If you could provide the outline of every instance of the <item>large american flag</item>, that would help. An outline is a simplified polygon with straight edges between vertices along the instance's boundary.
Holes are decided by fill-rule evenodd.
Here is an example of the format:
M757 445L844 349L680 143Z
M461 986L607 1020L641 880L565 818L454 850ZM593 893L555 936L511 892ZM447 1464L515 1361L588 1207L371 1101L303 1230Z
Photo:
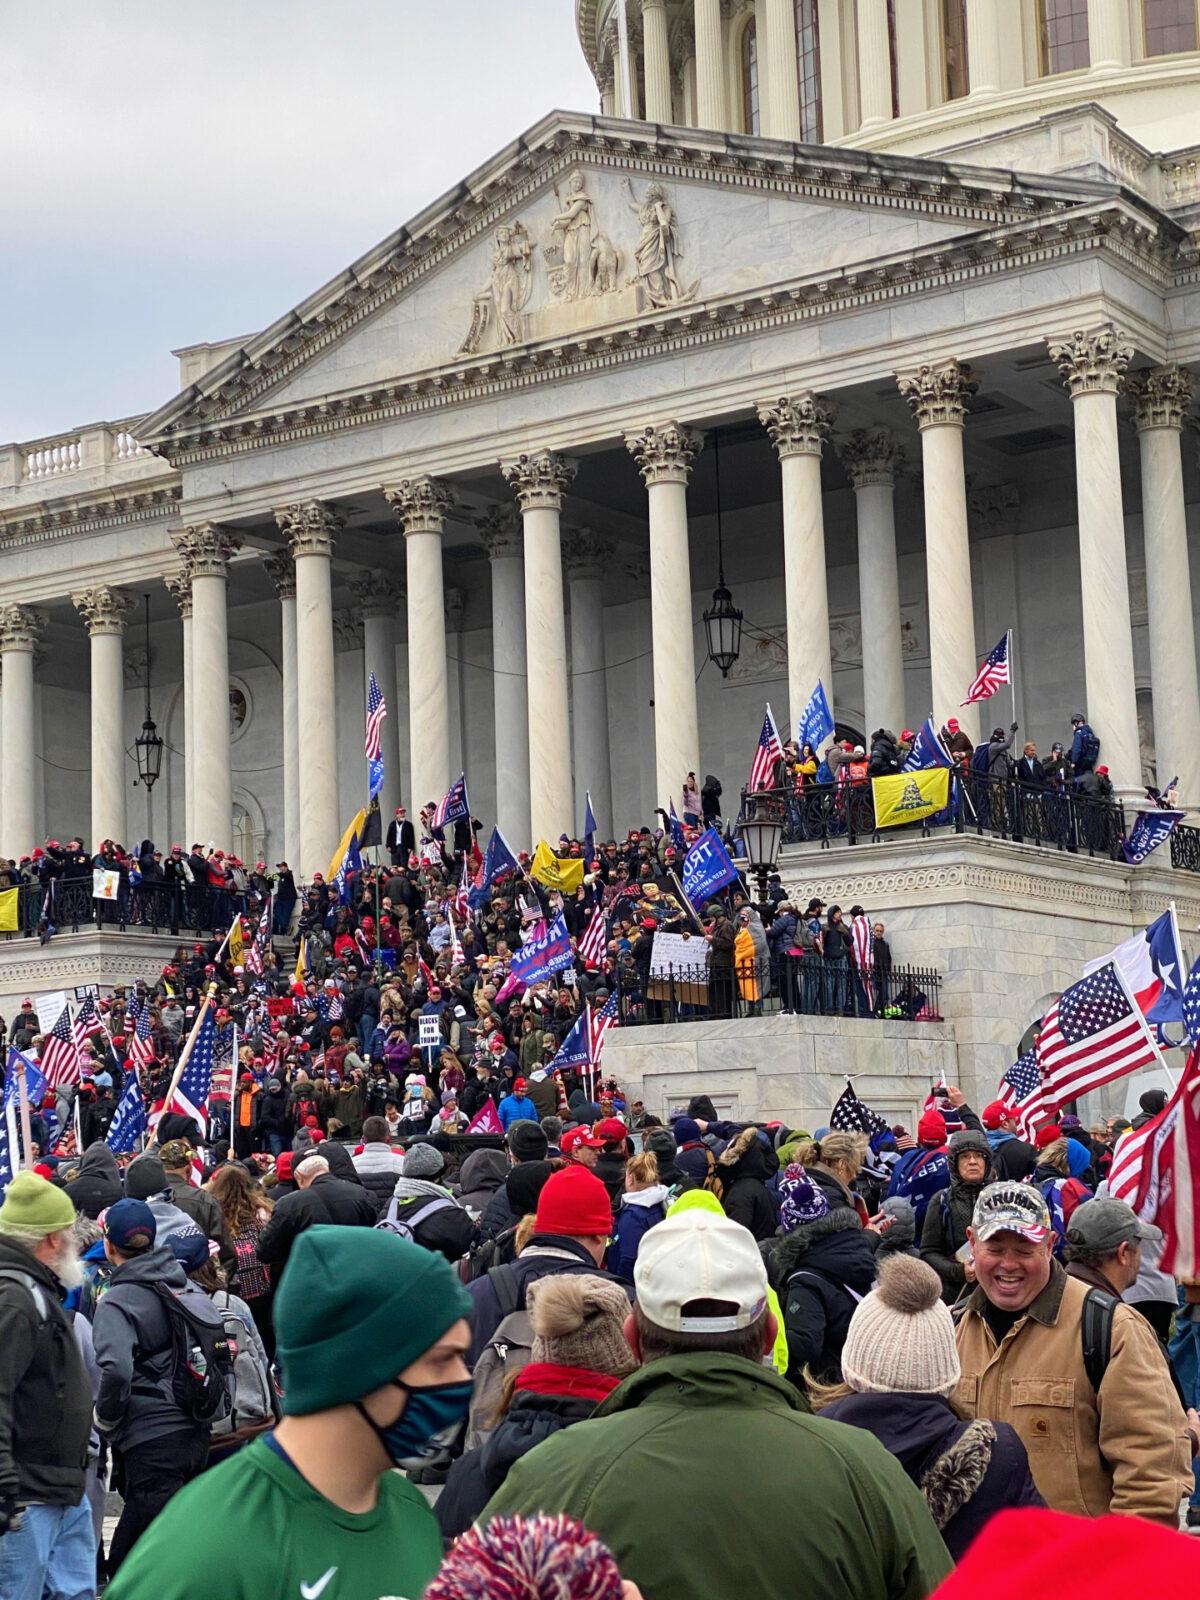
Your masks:
M384 770L381 741L382 724L387 714L387 705L373 672L369 677L364 748L369 767L370 795L374 796L382 785Z
M69 1002L64 1008L53 1027L43 1040L40 1057L41 1068L50 1087L55 1088L80 1081L82 1066L78 1040L71 1022Z
M1123 1076L1162 1065L1162 1058L1144 1017L1128 993L1118 967L1111 962L1067 988L1044 1017L1037 1039L1036 1050L1047 1108L1051 1110Z
M854 962L869 1009L873 1012L875 1004L873 978L874 964L873 941L873 927L868 916L861 913L852 918L851 935Z
M1022 1137L1029 1138L1039 1122L1047 1119L1050 1114L1043 1091L1041 1073L1038 1066L1036 1046L1022 1054L1003 1076L998 1095L1000 1101L1016 1121Z
M1140 1129L1126 1133L1118 1143L1108 1177L1109 1193L1129 1204L1143 1220L1158 1225L1164 1236L1160 1269L1179 1278L1195 1279L1200 1261L1200 1210L1197 1206L1197 1189L1200 1184L1200 1049L1193 1047L1177 1088L1164 1110Z
M1010 653L1011 633L1006 633L985 659L964 700L961 704L965 706L989 699L1002 685L1011 683Z
M250 950L246 958L246 964L250 971L260 977L265 969L266 954L271 938L272 916L272 895L268 893L262 910L254 939Z
M156 1055L152 1033L152 1023L148 998L141 1005L137 1015L132 1039L129 1045L128 1057L130 1061L143 1065L147 1065L154 1060Z
M214 1014L210 1006L204 1017L179 1082L163 1111L181 1114L192 1119L203 1135L206 1125L206 1107L212 1088L216 1027Z
M607 920L600 906L596 905L578 946L578 953L587 967L596 968L603 966L607 942Z
M104 1037L107 1031L96 1006L94 997L88 993L83 1000L76 1018L76 1027L84 1037Z
M748 788L753 792L770 789L773 783L775 763L782 757L783 749L769 703L766 708L764 721L753 759L749 777Z

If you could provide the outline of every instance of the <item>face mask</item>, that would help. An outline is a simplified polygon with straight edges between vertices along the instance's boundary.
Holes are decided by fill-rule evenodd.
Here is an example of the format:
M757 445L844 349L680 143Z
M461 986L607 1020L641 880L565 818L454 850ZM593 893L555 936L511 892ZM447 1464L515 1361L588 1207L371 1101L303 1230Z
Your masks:
M468 1413L473 1389L472 1380L425 1386L412 1386L396 1378L392 1383L408 1395L408 1402L398 1421L383 1429L373 1421L360 1402L356 1408L378 1438L389 1458L396 1466L405 1467L419 1465L452 1442Z

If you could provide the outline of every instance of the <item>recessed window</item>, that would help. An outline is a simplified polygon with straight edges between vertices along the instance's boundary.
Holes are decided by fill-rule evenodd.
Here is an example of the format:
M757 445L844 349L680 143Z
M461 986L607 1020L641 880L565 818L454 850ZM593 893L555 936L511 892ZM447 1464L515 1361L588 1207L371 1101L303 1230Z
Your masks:
M751 20L743 30L741 44L742 66L742 90L744 125L745 132L755 135L761 132L761 121L759 87L759 72L756 22Z
M1144 0L1144 47L1147 58L1197 50L1197 11L1196 0Z
M947 101L965 97L969 92L968 46L966 16L966 0L942 0L944 75L944 94Z
M797 42L801 132L801 140L812 143L821 142L823 135L821 94L818 0L795 0L795 18Z
M1040 45L1043 75L1052 75L1088 67L1090 63L1088 35L1088 0L1039 0Z

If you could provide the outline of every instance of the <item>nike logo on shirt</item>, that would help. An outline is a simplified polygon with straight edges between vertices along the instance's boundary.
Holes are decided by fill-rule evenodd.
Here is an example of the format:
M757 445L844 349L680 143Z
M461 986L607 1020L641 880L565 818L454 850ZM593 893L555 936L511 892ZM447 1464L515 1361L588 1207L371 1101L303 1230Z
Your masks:
M315 1582L309 1585L301 1580L300 1589L302 1600L318 1600L321 1595L337 1571L337 1567L331 1567Z

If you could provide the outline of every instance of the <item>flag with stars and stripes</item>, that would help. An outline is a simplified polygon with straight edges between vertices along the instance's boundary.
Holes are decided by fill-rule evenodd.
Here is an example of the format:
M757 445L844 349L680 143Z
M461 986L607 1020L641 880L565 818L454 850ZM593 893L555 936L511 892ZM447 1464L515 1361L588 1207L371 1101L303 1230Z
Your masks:
M1200 958L1191 969L1182 994L1182 1015L1188 1039L1194 1044L1200 1041Z
M1156 1264L1164 1273L1193 1282L1200 1267L1200 1210L1195 1201L1200 1182L1200 1048L1193 1046L1176 1088L1163 1110L1139 1129L1128 1132L1117 1143L1108 1177L1109 1193L1129 1204L1143 1221L1157 1225L1163 1236L1161 1255Z
M104 1037L107 1031L96 1006L94 997L88 993L81 1003L76 1020L77 1029L86 1037Z
M114 1155L127 1154L134 1151L147 1132L148 1124L147 1110L136 1074L132 1074L119 1100L106 1136L105 1142Z
M464 950L456 926L452 907L447 907L447 915L450 931L450 951L452 964L456 967L464 965L466 961Z
M180 1114L191 1119L202 1134L206 1124L206 1105L212 1090L216 1028L215 1017L210 1006L195 1037L194 1043L179 1082L169 1102L164 1107L162 1111Z
M82 1066L78 1041L73 1030L69 1002L63 1009L53 1027L43 1040L40 1053L41 1068L50 1087L55 1088L79 1081L82 1075Z
M988 654L961 705L965 706L989 699L1002 685L1011 683L1010 653L1011 633L1007 631L995 648Z
M608 1031L618 1023L618 997L615 992L598 1011L589 1009L589 1026L591 1063L594 1070L598 1070L605 1039Z
M758 742L752 762L747 788L752 792L767 790L773 787L775 764L783 756L783 749L771 709L768 703Z
M435 829L442 830L449 824L470 818L469 805L465 783L465 773L462 773L437 805L433 823Z
M1021 1136L1026 1139L1034 1132L1038 1124L1050 1116L1052 1108L1047 1102L1043 1091L1042 1076L1038 1064L1036 1046L1023 1053L1004 1075L998 1093L998 1099L1017 1123Z
M1035 1049L1050 1110L1126 1075L1164 1065L1161 1055L1145 1018L1130 995L1119 967L1111 962L1067 988L1043 1019Z
M136 1020L133 1037L130 1043L128 1055L132 1062L143 1065L147 1065L154 1060L156 1055L152 1033L152 1023L148 999L140 1008Z
M834 1105L830 1117L830 1128L837 1131L861 1132L871 1136L887 1131L889 1126L884 1118L860 1100L851 1082L847 1079L846 1087Z
M608 936L607 919L598 904L593 910L590 920L578 945L578 953L587 968L598 968L604 965Z
M366 728L364 745L369 774L369 795L373 799L382 787L384 780L384 763L381 744L382 724L387 715L386 701L379 687L375 675L370 673L366 713Z

